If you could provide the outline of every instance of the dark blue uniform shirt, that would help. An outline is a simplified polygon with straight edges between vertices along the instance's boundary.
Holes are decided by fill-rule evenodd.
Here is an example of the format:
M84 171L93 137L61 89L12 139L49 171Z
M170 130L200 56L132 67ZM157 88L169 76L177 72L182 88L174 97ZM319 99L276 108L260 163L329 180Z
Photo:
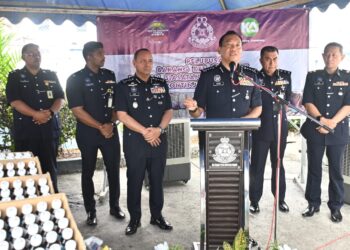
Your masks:
M314 104L325 118L332 118L344 105L350 105L350 72L343 70L337 70L334 75L330 75L324 70L316 70L318 71L310 72L307 74L302 103L310 103ZM304 137L311 142L323 145L342 145L348 143L349 131L348 119L347 117L337 124L334 135L330 133L326 135L320 133L316 130L317 124L308 119L306 121L303 125L301 131Z
M253 131L253 138L255 139L267 141L277 141L277 126L278 110L274 110L274 105L276 105L276 100L271 97L272 96L262 90L261 99L262 97L262 113L260 117L261 121L261 126L259 130ZM290 100L291 92L291 72L279 69L271 76L269 76L262 70L259 72L258 77L259 84L270 90L274 93L278 95L282 98L288 101ZM288 123L285 108L283 104L282 111L282 138L286 139L288 132Z
M79 107L80 106L96 120L101 123L108 123L112 121L112 113L114 110L115 101L114 100L114 94L116 86L116 81L114 72L103 68L99 69L97 74L92 71L87 67L75 73L68 78L67 82L66 91L69 108ZM83 139L85 138L94 141L104 139L103 135L101 134L99 130L84 124L78 120L77 123L77 139Z
M116 98L116 111L123 111L135 119L139 123L145 127L158 127L166 110L172 109L172 105L168 86L165 80L157 77L151 76L146 83L135 75L123 80L117 85ZM153 147L148 143L146 142L141 134L135 132L124 126L123 141L124 147L124 151L131 154L134 153L138 155L142 154L147 157L154 156L165 156L166 152L166 135L164 134L160 135L161 143L159 147Z
M16 100L21 100L34 110L43 110L50 109L56 99L64 99L64 93L60 85L59 81L55 72L48 70L40 69L38 73L34 76L24 66L24 68L13 71L9 74L6 89L7 101L10 103ZM33 118L22 114L14 109L13 111L14 129L14 140L20 140L36 138L58 138L60 131L59 121L57 115L55 115L45 124L38 125L33 122Z
M236 84L231 83L230 72L221 64L202 70L195 91L194 98L197 102L197 105L205 110L207 118L239 118L248 114L253 107L261 106L261 95L260 90L256 89L251 81L257 81L257 75L258 71L256 69L246 66L238 65L234 77Z

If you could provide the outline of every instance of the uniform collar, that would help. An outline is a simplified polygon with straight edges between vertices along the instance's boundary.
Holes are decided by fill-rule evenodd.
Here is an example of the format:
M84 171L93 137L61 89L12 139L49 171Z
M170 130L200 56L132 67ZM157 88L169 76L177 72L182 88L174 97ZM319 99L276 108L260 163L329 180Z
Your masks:
M151 83L151 75L148 79L147 82L146 82L137 76L135 72L134 76L135 80L138 84L144 83L143 84Z
M90 74L95 75L99 75L101 73L101 69L100 67L97 73L96 73L91 70L86 64L84 70L89 73L90 76Z
M227 73L231 72L221 63L223 62L220 62L220 64L218 66L221 72L224 73L226 72ZM237 73L241 72L242 68L241 69L240 63L239 65L238 63L236 68L235 73Z
M341 76L341 72L339 68L338 67L334 74L331 75L329 74L328 73L324 67L324 74L328 76L339 76L340 77Z
M264 69L262 68L260 71L260 72L263 77L263 78L268 77L268 78L272 78L274 77L279 78L280 74L279 76L279 72L277 68L276 71L272 74L274 75L270 76L266 73Z
M23 72L30 75L35 76L39 75L44 71L40 68L37 74L35 75L34 75L27 69L28 68L24 66L22 69Z

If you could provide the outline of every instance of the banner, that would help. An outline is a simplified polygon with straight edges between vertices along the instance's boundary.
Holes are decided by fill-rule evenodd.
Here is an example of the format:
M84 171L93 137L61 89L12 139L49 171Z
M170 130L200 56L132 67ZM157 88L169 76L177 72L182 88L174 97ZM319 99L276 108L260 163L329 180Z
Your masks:
M166 79L170 87L175 117L186 117L187 113L182 104L184 98L193 96L193 92L200 74L200 70L220 62L220 58L217 52L219 39L227 30L234 30L243 36L243 56L240 63L254 67L260 70L261 66L259 60L261 48L268 45L276 46L280 51L279 65L281 69L292 71L292 87L294 92L300 93L303 89L308 66L308 11L303 9L287 9L285 10L233 11L215 12L175 13L140 14L134 14L103 16L97 17L97 28L98 40L103 42L106 55L105 67L115 71L118 81L134 73L134 69L132 64L133 54L138 48L148 48L153 53L154 65L153 74Z

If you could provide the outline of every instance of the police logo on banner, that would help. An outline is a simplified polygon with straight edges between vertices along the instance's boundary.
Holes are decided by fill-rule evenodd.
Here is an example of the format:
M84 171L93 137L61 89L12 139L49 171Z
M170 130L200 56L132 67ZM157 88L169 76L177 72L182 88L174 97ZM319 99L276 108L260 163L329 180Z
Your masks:
M207 48L214 44L216 40L216 36L215 38L214 33L213 27L207 22L207 17L201 16L200 16L196 18L196 22L191 29L191 35L188 39L189 43L191 43L193 47L200 48Z

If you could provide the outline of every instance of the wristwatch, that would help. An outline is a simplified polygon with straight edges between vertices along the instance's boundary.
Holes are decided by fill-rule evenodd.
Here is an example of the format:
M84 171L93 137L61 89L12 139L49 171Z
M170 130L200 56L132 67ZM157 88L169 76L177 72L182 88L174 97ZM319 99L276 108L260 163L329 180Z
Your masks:
M160 133L163 134L166 132L166 129L164 129L160 126L157 127L160 129Z

